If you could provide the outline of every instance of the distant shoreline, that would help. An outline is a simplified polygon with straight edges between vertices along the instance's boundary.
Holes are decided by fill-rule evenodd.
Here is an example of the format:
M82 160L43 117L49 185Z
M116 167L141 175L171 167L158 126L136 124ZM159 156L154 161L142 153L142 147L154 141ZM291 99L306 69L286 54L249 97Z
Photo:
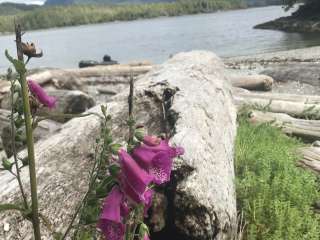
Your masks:
M23 26L24 30L40 30L65 27L86 25L104 23L119 21L130 21L144 19L152 19L160 17L170 17L213 13L223 11L245 9L250 8L239 0L234 1L228 0L224 0L214 4L210 0L207 6L197 5L193 3L159 3L128 5L117 5L113 6L105 5L79 5L63 6L43 7L37 8L33 10L20 13L18 15L0 16L0 36L8 35L13 33L12 23L14 16ZM254 8L254 6L249 7Z

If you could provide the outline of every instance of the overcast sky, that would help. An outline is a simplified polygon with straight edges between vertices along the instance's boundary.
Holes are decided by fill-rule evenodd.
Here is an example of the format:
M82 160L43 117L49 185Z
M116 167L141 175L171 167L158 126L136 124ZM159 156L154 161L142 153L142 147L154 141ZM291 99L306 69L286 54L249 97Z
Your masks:
M5 2L10 2L19 3L34 4L41 4L46 0L0 0L0 3Z

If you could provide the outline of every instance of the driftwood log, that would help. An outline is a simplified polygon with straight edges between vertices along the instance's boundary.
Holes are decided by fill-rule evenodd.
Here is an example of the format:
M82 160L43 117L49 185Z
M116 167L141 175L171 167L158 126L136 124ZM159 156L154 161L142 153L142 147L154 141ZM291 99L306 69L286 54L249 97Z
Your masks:
M96 104L93 98L87 94L80 91L74 90L70 91L66 90L48 90L48 94L57 98L57 104L55 108L49 110L44 107L39 109L39 114L44 115L54 115L57 117L50 117L53 119L58 121L63 122L71 118L64 118L59 115L64 114L78 114L82 113L91 108ZM9 99L9 95L7 93L7 97L1 102L1 108L6 109L11 109L11 104Z
M30 75L29 78L37 82L42 85L48 84L52 81L58 88L69 84L72 88L72 85L77 84L76 80L80 78L99 77L110 76L121 76L126 75L131 76L129 75L135 76L147 73L154 67L150 65L135 66L127 65L112 65L110 66L101 66L91 67L79 69L53 70L49 70L42 72Z
M158 134L162 132L167 132L172 136L171 143L185 147L185 154L174 162L174 168L171 185L167 187L165 196L168 208L162 206L166 214L161 214L156 217L166 216L165 227L162 231L162 239L179 239L177 235L183 235L182 239L217 240L234 239L237 228L236 221L236 208L234 178L234 143L236 132L236 112L232 102L230 87L227 82L221 60L211 53L202 51L178 54L136 82L134 101L134 113L137 123L147 127L149 134ZM40 210L53 223L53 227L58 230L64 230L69 221L75 207L86 189L88 172L92 163L94 144L100 129L100 118L93 115L83 118L76 118L64 124L60 132L43 141L39 141L35 146L40 200ZM128 115L127 94L123 93L114 98L108 105L108 110L112 115L113 127L112 132L116 139L123 140L128 133L126 121ZM29 222L25 222L15 213L0 214L0 225L8 222L10 229L5 234L0 227L0 239L30 239L32 231ZM16 181L6 172L0 172L1 183L0 188L0 202L14 202L19 195ZM27 186L28 177L27 169L23 168L22 173L23 182ZM51 239L43 226L42 230L44 238ZM90 111L99 112L99 106Z
M309 141L314 141L320 139L320 120L311 120L297 119L290 116L286 114L280 113L276 113L256 111L251 111L248 116L250 122L256 124L265 123L269 123L276 127L279 127L285 133L291 135L297 136Z
M233 87L243 88L248 90L265 91L269 91L272 89L273 83L274 82L272 78L266 75L232 75L231 77L230 75L230 80Z
M44 120L40 122L39 121L38 127L35 129L34 134L34 141L36 142L41 139L45 139L49 137L53 134L57 132L60 128L62 124L51 120ZM3 148L5 151L8 157L11 157L13 153L12 150L11 128L8 123L8 126L4 128L3 129L1 133L0 138L3 144ZM18 151L23 149L24 148L26 144L25 139L25 132L23 128L22 139L17 143L16 144L16 148ZM8 122L9 124L9 120L8 118Z
M278 113L285 113L291 116L301 118L305 118L320 119L320 97L318 96L287 94L263 93L255 93L240 91L234 88L234 97L235 103L238 108L252 106L265 109L266 111Z
M298 153L302 155L302 159L298 162L300 163L299 165L314 172L318 174L320 174L320 146L313 146L309 147L301 148Z

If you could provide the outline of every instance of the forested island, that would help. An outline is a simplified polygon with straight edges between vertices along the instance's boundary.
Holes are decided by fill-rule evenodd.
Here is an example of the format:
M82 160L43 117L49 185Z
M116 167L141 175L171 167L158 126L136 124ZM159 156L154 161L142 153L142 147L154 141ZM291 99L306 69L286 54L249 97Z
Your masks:
M142 0L132 1L120 0L48 0L43 6L16 4L0 4L0 33L4 33L13 32L13 27L12 23L14 18L23 24L23 29L28 30L43 29L57 27L71 26L87 24L100 23L114 21L122 21L146 18L153 18L163 16L174 16L203 13L208 13L223 10L245 8L249 6L258 6L272 4L279 4L280 0L267 0L263 1L249 0L176 0L165 0L161 1L157 0Z
M256 26L256 28L265 29L272 29L281 30L289 32L320 32L320 1L316 0L305 0L301 1L293 0L287 0L284 2L287 6L287 10L294 6L294 4L304 2L299 7L292 15L288 17L284 17L277 19L273 21L267 22Z

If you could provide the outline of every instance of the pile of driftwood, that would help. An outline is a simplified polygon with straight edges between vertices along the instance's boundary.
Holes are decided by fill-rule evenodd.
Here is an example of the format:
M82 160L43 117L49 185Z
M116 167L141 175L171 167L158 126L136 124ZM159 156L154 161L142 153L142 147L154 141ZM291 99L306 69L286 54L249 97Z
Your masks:
M28 78L37 82L47 90L50 96L54 96L59 99L57 107L49 112L45 112L45 109L40 110L40 114L50 115L49 120L42 121L35 133L35 140L44 139L59 131L63 123L80 114L100 103L104 102L108 102L110 98L118 93L128 85L130 78L136 78L150 71L153 66L149 63L140 62L129 64L121 64L109 66L101 66L79 69L57 69L43 70L29 75ZM8 81L0 79L0 153L3 149L8 157L12 155L11 146L11 135L8 115L10 114L11 105L10 100L10 85ZM68 115L68 117L61 117L61 114ZM23 149L23 145L17 149Z
M320 96L310 95L282 94L270 92L267 92L272 90L273 81L272 78L262 75L255 75L257 76L241 77L236 77L230 78L233 86L233 96L238 110L245 109L248 111L248 120L254 124L268 123L279 128L285 133L291 136L296 136L309 143L313 143L310 147L306 147L298 150L298 154L302 155L299 164L301 166L314 171L320 174L320 144L316 141L320 140Z

